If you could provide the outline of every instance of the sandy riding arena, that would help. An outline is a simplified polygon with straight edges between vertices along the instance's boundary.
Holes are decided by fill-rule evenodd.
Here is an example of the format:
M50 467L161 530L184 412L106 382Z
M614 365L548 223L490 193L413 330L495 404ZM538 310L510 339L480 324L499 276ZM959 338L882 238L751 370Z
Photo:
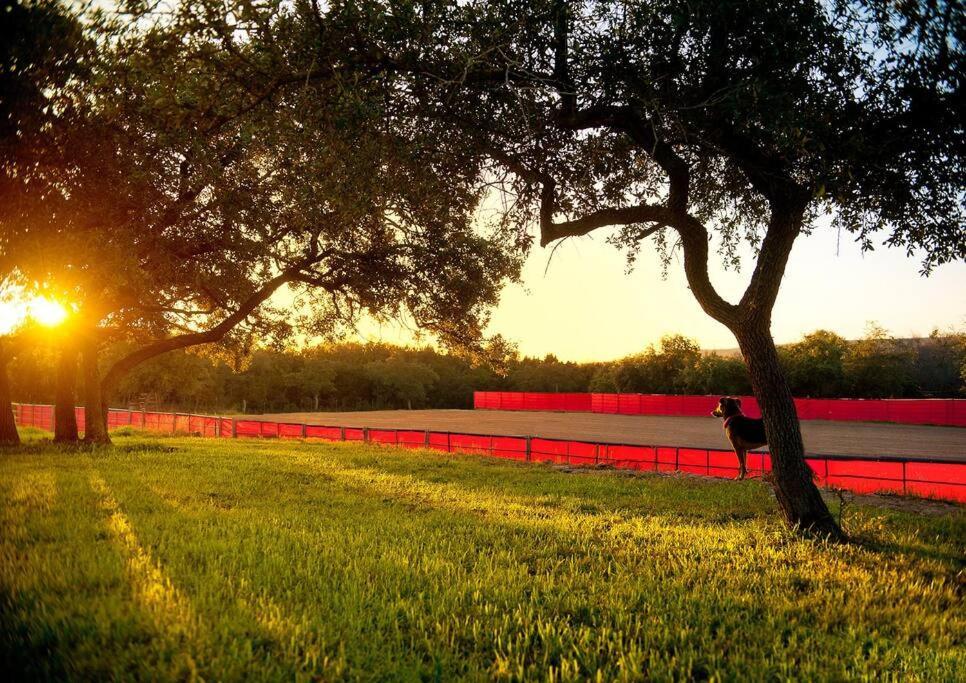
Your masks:
M706 448L728 448L720 422L713 418L611 415L607 414L452 410L415 410L411 411L325 412L282 413L256 416L263 419L313 424L385 428L402 428L500 435L524 435L603 442ZM966 428L855 422L802 421L802 428L807 453L815 455L856 455L880 457L927 457L952 461L966 461Z

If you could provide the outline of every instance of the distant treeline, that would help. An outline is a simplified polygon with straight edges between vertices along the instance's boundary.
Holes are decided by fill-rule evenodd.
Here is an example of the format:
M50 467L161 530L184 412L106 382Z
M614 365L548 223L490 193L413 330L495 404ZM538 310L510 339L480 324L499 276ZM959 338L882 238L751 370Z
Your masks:
M218 356L174 351L138 367L118 389L111 403L122 407L147 399L162 406L195 411L219 409L258 412L317 410L358 410L388 408L471 408L474 390L720 394L748 394L752 390L741 358L703 352L692 339L674 334L640 354L605 363L563 362L551 355L539 359L510 355L500 369L461 356L443 353L430 347L414 348L380 344L345 343L284 351L261 349L231 363ZM878 327L871 327L865 338L852 342L824 329L805 336L800 342L780 347L780 354L794 394L800 397L963 397L966 374L966 334L934 332L929 338L897 340ZM53 354L42 350L18 357L9 367L14 399L26 402L53 402Z

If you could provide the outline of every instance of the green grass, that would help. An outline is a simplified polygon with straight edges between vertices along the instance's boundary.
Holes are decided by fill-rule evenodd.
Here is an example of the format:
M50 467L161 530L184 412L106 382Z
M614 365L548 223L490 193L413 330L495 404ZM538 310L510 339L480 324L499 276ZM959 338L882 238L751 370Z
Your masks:
M842 547L800 539L784 530L768 490L759 482L719 482L692 478L565 472L545 466L386 448L271 441L220 441L134 435L119 437L113 449L62 451L37 438L0 456L0 666L15 678L271 680L709 679L748 680L875 678L962 680L964 673L963 557L966 520L962 511L930 517L857 505L847 506L845 524L857 542Z

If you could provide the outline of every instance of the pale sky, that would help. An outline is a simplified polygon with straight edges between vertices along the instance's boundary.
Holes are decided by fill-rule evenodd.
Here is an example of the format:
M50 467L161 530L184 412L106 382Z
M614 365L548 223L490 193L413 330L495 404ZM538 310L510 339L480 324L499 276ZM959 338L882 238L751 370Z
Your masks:
M624 255L604 241L608 231L601 229L591 236L567 241L557 249L547 269L551 249L534 248L526 264L522 284L507 287L493 315L489 331L516 341L522 354L536 356L552 353L566 361L610 360L642 350L665 334L682 333L697 340L704 349L737 347L731 332L702 312L687 287L680 258L672 265L665 281L656 255L643 251L634 271L626 275ZM966 328L966 264L959 262L937 268L929 278L919 276L920 261L906 256L904 250L881 247L864 254L845 232L837 251L837 233L826 226L796 241L773 316L773 334L779 343L794 341L814 329L828 328L850 339L862 336L869 321L876 321L898 337L928 335L933 328ZM750 259L739 274L724 271L712 253L712 279L722 296L732 301L739 299L751 270ZM405 343L412 338L402 327L387 325L366 329L366 338Z

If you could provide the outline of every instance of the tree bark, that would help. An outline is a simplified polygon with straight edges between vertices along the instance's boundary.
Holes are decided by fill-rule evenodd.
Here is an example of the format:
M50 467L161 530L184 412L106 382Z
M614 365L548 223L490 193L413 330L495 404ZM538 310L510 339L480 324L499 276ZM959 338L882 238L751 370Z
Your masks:
M107 407L102 390L100 374L98 366L98 351L96 342L89 340L84 346L81 352L81 361L84 383L85 424L84 437L85 442L95 444L111 444L107 426Z
M0 445L9 445L16 446L21 443L13 413L7 369L8 359L7 355L0 348Z
M780 364L776 347L768 328L738 328L734 330L751 379L754 394L759 402L771 456L773 486L779 506L788 524L806 533L838 540L844 535L829 511L813 480L813 474L804 459L804 447L794 400Z
M56 389L54 415L54 441L60 443L76 443L79 439L75 408L76 404L76 382L78 366L78 352L75 346L65 345L61 350L57 366Z
M762 170L749 163L745 173L770 204L771 214L752 278L740 302L735 306L721 297L711 282L708 269L709 233L703 222L689 213L690 167L668 142L661 140L651 122L639 116L632 107L589 106L581 110L562 111L557 124L572 130L603 128L624 132L668 174L668 197L663 203L598 209L579 217L556 223L556 182L550 174L531 169L499 151L491 155L521 177L542 185L540 216L541 246L565 237L583 235L606 225L650 224L640 239L665 226L677 230L683 245L685 274L693 295L706 313L729 328L737 338L761 408L773 464L772 481L782 513L789 524L805 532L836 538L843 536L813 482L812 473L804 459L804 448L795 406L770 331L772 312L793 243L800 233L811 193L807 187L799 186L787 172L781 159ZM558 45L558 62L567 55ZM558 42L567 37L558 28Z

